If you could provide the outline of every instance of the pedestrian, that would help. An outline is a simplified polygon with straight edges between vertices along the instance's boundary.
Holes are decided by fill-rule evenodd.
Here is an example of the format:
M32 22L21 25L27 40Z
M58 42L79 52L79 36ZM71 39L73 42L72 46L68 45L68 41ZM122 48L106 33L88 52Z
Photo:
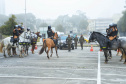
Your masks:
M77 34L75 38L74 37L75 49L77 49L77 45L78 39Z
M66 40L66 41L68 45L68 52L72 51L71 50L71 47L72 39L69 34Z
M84 38L82 34L80 38L79 39L79 41L81 46L81 50L83 50L83 48Z

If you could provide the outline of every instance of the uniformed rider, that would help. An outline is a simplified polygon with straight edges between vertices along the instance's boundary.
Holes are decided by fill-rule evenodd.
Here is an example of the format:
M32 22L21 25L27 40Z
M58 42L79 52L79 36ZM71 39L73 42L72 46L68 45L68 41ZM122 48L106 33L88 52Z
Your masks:
M48 33L48 38L49 38L53 39L54 33L51 28L51 26L48 26L47 35Z
M13 47L15 42L16 43L17 43L19 39L18 40L19 33L18 29L18 25L15 25L13 31L13 40L14 38L13 43Z
M30 32L30 27L28 27L27 30L27 32Z
M51 28L51 26L48 26L47 35L48 33L48 38L52 39L54 42L57 47L58 39L53 39L54 35L54 32Z
M111 45L112 47L111 42L111 41L115 39L116 38L118 33L117 24L111 23L113 24L110 24L108 29L106 30L108 38L109 38L108 45L108 49L111 49Z

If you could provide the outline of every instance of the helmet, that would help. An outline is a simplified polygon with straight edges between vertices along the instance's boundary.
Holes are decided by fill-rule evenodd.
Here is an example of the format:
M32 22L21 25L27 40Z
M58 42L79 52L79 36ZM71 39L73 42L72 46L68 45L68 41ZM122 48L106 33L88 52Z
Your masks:
M30 27L29 28L28 26L27 31L30 31Z
M18 27L18 28L22 28L19 24Z
M109 28L112 27L117 27L117 24L111 23L113 24L109 24Z
M23 29L24 29L24 27L20 28Z
M51 29L51 26L48 26L48 29Z
M14 28L18 28L18 25L15 25Z

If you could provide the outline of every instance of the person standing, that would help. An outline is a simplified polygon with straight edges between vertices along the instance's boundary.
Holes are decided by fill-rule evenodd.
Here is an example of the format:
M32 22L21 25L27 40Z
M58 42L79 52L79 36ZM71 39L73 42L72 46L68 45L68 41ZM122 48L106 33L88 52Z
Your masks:
M81 46L81 50L83 50L83 48L84 38L82 34L80 38L79 39L79 41Z
M70 53L71 49L71 45L72 39L69 34L66 40L66 41L68 45L68 50Z
M78 39L77 34L76 37L74 39L75 45L75 49L77 49L77 45Z

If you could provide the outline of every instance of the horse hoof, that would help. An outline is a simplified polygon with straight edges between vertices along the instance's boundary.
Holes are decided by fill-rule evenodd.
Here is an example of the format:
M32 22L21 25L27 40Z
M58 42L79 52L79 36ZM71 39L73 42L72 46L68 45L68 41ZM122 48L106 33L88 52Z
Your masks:
M48 56L46 57L49 59L50 59Z
M126 64L126 62L123 63Z
M105 64L108 64L108 62L105 62Z

